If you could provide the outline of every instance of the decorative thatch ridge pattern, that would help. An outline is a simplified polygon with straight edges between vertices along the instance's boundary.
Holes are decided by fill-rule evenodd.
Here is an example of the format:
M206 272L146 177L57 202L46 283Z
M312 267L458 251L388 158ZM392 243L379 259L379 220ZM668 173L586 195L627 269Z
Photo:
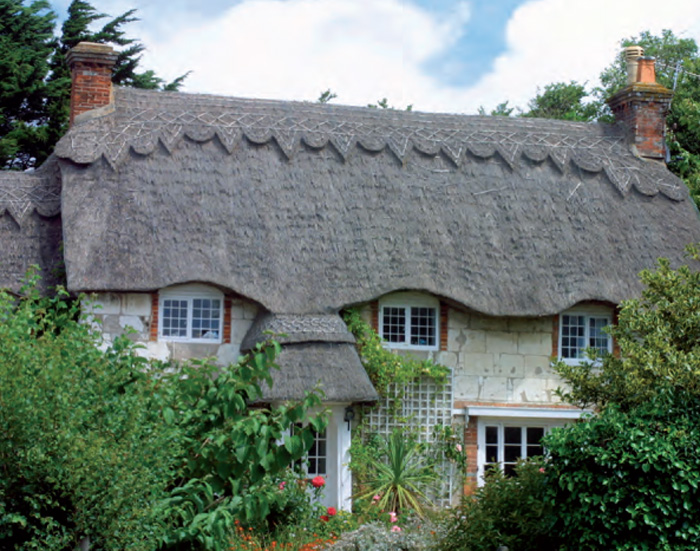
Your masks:
M241 347L242 352L252 349L256 344L274 336L277 341L283 344L305 342L355 343L355 339L343 321L337 314L321 315L292 315L286 314L278 315L267 313L258 317L246 335Z
M38 266L42 279L40 285L45 288L51 287L63 282L60 246L62 238L60 213L61 199L61 182L56 157L50 157L38 170L31 172L0 171L0 288L6 288L18 292L22 280L31 266Z
M400 290L424 291L493 316L537 316L555 314L583 300L618 302L639 292L638 271L652 267L660 255L682 264L685 244L700 241L700 220L684 184L662 166L633 156L620 127L542 120L412 113L315 104L265 101L119 89L114 112L78 124L59 142L56 153L62 160L65 257L70 290L149 291L189 281L208 282L256 301L272 314L323 315ZM305 342L322 340L323 331L310 331Z
M321 149L331 145L346 160L359 149L377 153L388 147L402 163L413 150L432 156L442 153L458 168L468 153L485 159L498 155L515 171L527 160L539 162L549 159L565 174L572 164L588 172L603 172L622 194L626 194L633 187L646 196L660 192L678 201L684 196L678 181L668 179L664 169L643 164L631 154L622 128L605 125L577 123L550 120L518 119L372 110L364 108L180 94L158 94L156 103L153 92L118 88L116 95L116 115L96 119L79 126L60 142L56 151L58 155L81 164L93 162L103 155L115 169L126 160L130 149L142 155L150 155L160 144L171 152L184 137L203 143L216 137L230 154L239 147L243 138L260 145L274 140L288 158L292 160L301 142L312 148Z
M34 210L43 216L48 217L56 216L60 213L61 185L56 159L52 157L43 164L41 168L32 172L0 171L0 216L6 213L10 215L20 227L27 216Z

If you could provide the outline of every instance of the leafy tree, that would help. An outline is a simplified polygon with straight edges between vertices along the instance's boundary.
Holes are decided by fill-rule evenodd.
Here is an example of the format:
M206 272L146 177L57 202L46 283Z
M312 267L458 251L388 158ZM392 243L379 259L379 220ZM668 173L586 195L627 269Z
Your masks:
M55 46L53 31L55 15L50 9L47 0L37 0L27 4L22 0L0 0L0 168L7 167L25 168L31 165L38 151L44 151L48 146L49 138L45 126L49 117L46 107L46 98L54 93L54 86L46 80L49 70L48 61Z
M177 366L145 361L126 336L102 352L98 335L80 314L80 304L61 291L54 297L40 297L32 286L21 299L0 291L0 510L0 549L73 551L84 536L89 536L92 550L227 549L237 521L262 524L270 513L289 505L275 478L292 462L301 458L313 441L312 429L323 430L324 418L311 416L308 427L289 434L290 425L307 420L308 409L319 405L319 395L312 393L303 401L271 409L249 407L261 398L261 383L270 383L269 371L279 345L260 347L235 365L222 368L203 360Z
M610 331L620 346L620 357L609 355L578 366L555 365L571 387L561 395L569 402L578 405L597 404L600 413L581 422L553 432L544 439L550 455L547 469L551 501L557 516L555 530L571 543L571 550L693 550L700 538L700 273L697 269L698 251L695 247L690 253L696 269L685 266L673 271L666 260L660 260L656 271L642 271L641 278L646 287L640 299L627 301L622 306L617 324Z
M486 112L483 106L480 106L477 113L481 116L487 116L485 115L494 116L503 116L510 117L515 109L516 108L508 106L509 102L508 100L497 105L490 113L486 113Z
M584 86L573 81L569 83L555 83L546 85L544 91L540 93L528 103L529 111L522 113L522 117L532 117L556 119L585 122L589 122L596 119L601 108L600 102L592 101L583 101L589 96Z
M318 99L317 100L318 103L328 103L334 99L337 98L337 94L333 92L329 89L327 89L320 94Z

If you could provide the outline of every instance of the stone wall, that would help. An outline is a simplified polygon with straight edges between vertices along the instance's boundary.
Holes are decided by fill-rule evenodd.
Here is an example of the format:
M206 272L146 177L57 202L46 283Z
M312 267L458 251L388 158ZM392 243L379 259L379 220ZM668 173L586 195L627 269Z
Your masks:
M84 306L84 310L102 332L105 344L109 344L115 336L128 333L130 338L144 346L140 353L147 357L162 360L182 360L192 358L215 357L218 363L223 364L235 362L240 354L240 346L257 313L258 307L254 304L241 298L230 298L231 304L230 315L231 335L230 342L216 343L199 343L177 342L154 339L150 335L158 333L150 331L154 323L157 328L158 319L152 319L153 293L97 293Z

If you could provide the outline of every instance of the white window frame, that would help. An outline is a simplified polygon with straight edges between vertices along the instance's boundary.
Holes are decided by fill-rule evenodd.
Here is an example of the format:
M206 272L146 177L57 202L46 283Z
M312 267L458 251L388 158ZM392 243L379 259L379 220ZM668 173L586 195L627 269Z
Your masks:
M542 428L545 436L552 428L563 427L566 423L566 419L540 419L506 418L479 418L477 425L477 478L479 486L483 485L485 481L486 466L493 463L487 463L486 450L486 428L494 426L498 428L498 441L497 445L498 449L497 465L503 472L505 463L505 448L504 435L506 427L516 427L521 429L525 435L527 428ZM527 458L527 445L526 438L521 438L521 453L518 458Z
M379 301L378 326L379 334L384 341L384 345L388 348L394 349L423 350L435 351L439 350L440 340L440 305L438 300L433 297L416 293L397 293L389 296L385 297ZM410 340L411 336L411 308L429 308L434 310L435 320L434 344L428 345L421 345L411 344ZM405 333L403 342L391 342L384 339L384 308L405 308Z
M314 441L308 452L300 459L295 462L292 466L294 468L300 468L307 478L313 478L317 476L321 476L325 479L328 475L330 458L329 455L329 437L328 426L321 433L313 431ZM312 460L315 462L317 469L309 469ZM318 468L320 461L322 461L325 467L322 471ZM323 454L319 449L323 443ZM299 425L299 428L306 426L306 423ZM292 430L292 434L295 427L293 425Z
M219 290L213 287L201 284L187 284L159 290L158 330L158 338L163 341L176 342L219 344L223 341L224 313L224 294ZM192 321L193 317L193 304L195 299L202 299L219 300L220 307L219 314L219 333L217 338L191 338L193 327ZM182 337L178 336L163 335L164 304L166 300L179 300L187 302L187 336Z
M584 338L586 343L590 343L589 322L591 318L606 318L608 327L613 323L613 309L602 306L596 307L588 307L576 307L565 311L559 314L558 327L558 359L570 365L576 365L588 359L586 355L578 358L570 358L562 356L563 346L563 317L568 315L573 316L585 316L585 333ZM607 352L612 354L613 348L613 343L611 335L607 334ZM580 351L584 352L591 347L585 347Z

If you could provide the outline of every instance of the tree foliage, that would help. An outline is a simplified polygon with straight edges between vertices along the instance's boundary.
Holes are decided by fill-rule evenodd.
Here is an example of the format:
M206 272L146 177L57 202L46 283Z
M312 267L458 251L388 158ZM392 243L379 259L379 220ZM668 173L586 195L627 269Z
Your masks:
M49 139L46 127L49 117L45 101L56 94L55 86L46 80L49 73L49 60L55 48L55 40L53 33L55 15L49 8L48 1L40 0L26 4L21 0L0 0L0 168L11 162L22 168L30 165L35 151L44 150L48 147Z
M610 355L576 366L557 364L555 368L571 387L561 394L569 402L578 405L598 404L598 414L566 428L553 431L544 441L549 452L550 498L557 516L555 531L562 534L572 550L696 550L700 536L700 273L697 268L698 250L690 249L695 268L685 266L674 270L665 259L660 260L656 271L645 271L640 275L645 287L640 299L623 302L617 325L610 330L620 347L620 357Z
M22 550L44 549L72 551L83 537L90 537L92 550L226 549L236 520L250 524L261 523L273 512L287 506L287 496L279 490L275 478L306 453L313 440L312 430L323 430L325 418L307 415L310 408L320 405L320 396L311 392L303 401L269 409L249 406L262 398L261 383L271 384L269 372L279 345L261 346L237 364L223 368L203 360L175 366L148 361L137 355L134 344L124 336L102 352L98 334L80 315L80 302L69 300L62 290L53 298L40 297L32 287L26 297L19 299L0 291L0 513L0 548ZM292 435L289 426L303 421L310 423Z
M65 58L68 51L82 41L112 44L118 50L112 81L118 85L150 89L177 90L187 75L183 75L167 85L151 70L139 71L139 64L145 47L139 40L127 37L124 27L135 20L135 10L130 10L107 21L103 26L93 30L96 23L110 16L96 11L92 5L83 0L73 0L68 8L68 15L61 28L60 36L54 36L55 15L46 1L36 0L27 5L24 0L0 0L0 123L0 167L21 168L38 165L48 156L57 141L66 131L69 112L71 77Z
M531 117L557 119L584 122L590 122L597 118L601 109L600 103L595 101L585 101L589 94L586 90L584 85L572 81L568 83L561 82L546 85L543 91L528 103L529 110L521 114L525 117Z

